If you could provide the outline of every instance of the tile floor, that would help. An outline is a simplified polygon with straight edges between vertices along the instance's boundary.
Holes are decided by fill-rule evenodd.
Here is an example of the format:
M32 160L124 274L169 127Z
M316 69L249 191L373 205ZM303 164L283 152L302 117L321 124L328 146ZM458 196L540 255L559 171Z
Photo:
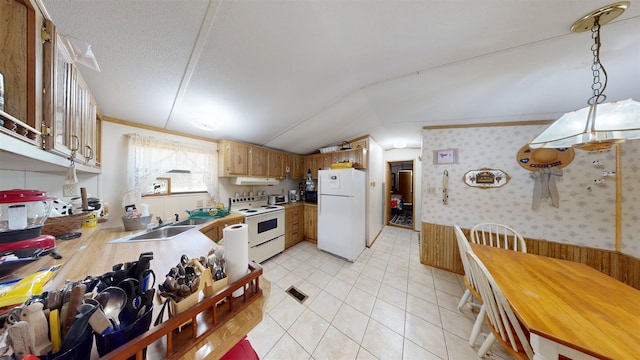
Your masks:
M248 338L261 359L269 360L296 359L427 359L478 359L475 352L486 335L484 329L474 349L467 342L476 314L469 305L459 311L456 306L464 290L461 276L421 264L419 260L419 232L386 226L372 247L366 249L356 261L352 263L319 250L312 243L302 242L263 263L264 277L271 282L271 291L266 301L264 320L248 334ZM512 359L497 342L486 359ZM302 304L285 292L292 285L309 296Z

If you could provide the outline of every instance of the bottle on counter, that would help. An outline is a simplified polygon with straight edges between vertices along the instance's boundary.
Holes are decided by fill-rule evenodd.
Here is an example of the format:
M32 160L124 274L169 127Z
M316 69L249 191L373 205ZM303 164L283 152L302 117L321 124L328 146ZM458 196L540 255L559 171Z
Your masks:
M0 73L0 111L4 111L4 77L2 73Z

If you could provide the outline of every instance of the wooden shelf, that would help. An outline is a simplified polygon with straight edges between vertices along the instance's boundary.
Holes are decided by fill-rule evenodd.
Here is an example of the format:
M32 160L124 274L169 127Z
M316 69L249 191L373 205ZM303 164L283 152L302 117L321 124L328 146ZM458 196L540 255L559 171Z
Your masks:
M126 344L108 353L102 359L123 360L135 355L137 359L143 359L143 351L147 348L146 359L177 359L181 357L197 344L215 331L241 311L263 296L263 292L258 280L264 271L260 265L252 261L248 265L250 272L240 279L224 287L213 295L205 298L192 308L174 316L133 339ZM244 295L234 298L231 293L240 288L244 288ZM185 327L181 326L191 319L191 325Z

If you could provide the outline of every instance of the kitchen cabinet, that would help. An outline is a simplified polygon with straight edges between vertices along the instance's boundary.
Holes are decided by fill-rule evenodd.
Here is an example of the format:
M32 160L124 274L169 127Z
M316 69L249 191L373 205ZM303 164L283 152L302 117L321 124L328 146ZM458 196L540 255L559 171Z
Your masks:
M317 243L317 204L308 204L304 203L304 212L303 216L304 222L304 239L313 243Z
M307 168L305 168L304 163L304 157L299 155L290 155L291 159L291 166L290 164L291 170L290 169L291 174L291 178L294 179L304 179L306 178L306 174Z
M285 249L290 247L298 243L304 239L304 207L302 203L297 203L295 204L289 204L285 206Z
M281 179L285 177L284 164L284 152L280 151L272 150L266 150L268 162L267 177Z
M317 179L317 173L318 169L330 169L332 163L343 161L349 161L353 163L353 167L359 169L367 169L367 164L366 149L362 148L358 148L356 149L342 150L330 153L309 155L304 157L304 176L305 178L307 169L311 169L312 177L313 179Z
M235 214L231 214L225 217L215 220L211 223L204 226L200 231L206 236L213 241L217 241L223 238L223 229L228 226L243 223L244 217L240 215Z
M218 148L219 176L226 177L248 175L249 167L248 158L249 160L249 148L248 144L226 140L220 140Z
M268 150L264 148L257 146L249 145L249 170L248 175L251 176L262 177L266 177L268 172Z
M71 53L57 34L55 27L51 21L45 21L45 31L49 36L49 40L44 42L43 46L44 62L44 108L43 145L44 149L61 155L65 157L73 157L76 162L91 166L100 166L97 160L98 150L98 113L96 103L89 89L76 66L73 62Z
M36 77L38 64L35 51L39 26L36 18L38 14L29 1L18 1L6 0L0 2L0 37L2 41L2 56L0 56L0 71L3 75L4 81L4 92L5 98L4 109L6 113L32 127L38 128L36 122L37 112L35 100L37 95L36 86Z

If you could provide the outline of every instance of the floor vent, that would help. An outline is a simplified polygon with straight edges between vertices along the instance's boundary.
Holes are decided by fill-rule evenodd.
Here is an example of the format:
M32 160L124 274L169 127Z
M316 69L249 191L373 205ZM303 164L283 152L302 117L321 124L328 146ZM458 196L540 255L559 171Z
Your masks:
M305 294L300 291L293 286L291 286L285 291L300 303L303 303L308 297L309 296Z

